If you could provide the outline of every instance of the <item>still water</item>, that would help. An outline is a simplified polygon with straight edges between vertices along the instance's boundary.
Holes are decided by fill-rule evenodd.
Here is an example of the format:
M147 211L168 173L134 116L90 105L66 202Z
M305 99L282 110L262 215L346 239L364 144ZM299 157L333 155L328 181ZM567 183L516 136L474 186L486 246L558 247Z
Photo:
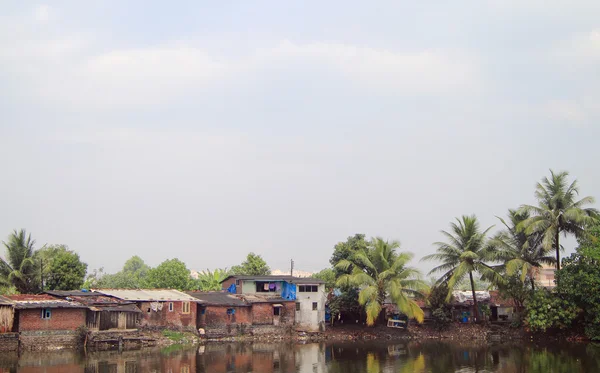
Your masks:
M600 345L586 344L566 344L545 346L530 344L477 345L454 342L397 343L381 342L349 342L343 343L287 344L214 344L197 347L172 346L164 349L147 349L139 351L79 353L75 352L24 353L20 356L8 353L0 353L0 373L16 372L106 373L162 372L173 373L208 372L212 373L229 372L292 373L350 373L359 372L376 373L399 372L463 373L480 372L517 373L557 373L600 372Z

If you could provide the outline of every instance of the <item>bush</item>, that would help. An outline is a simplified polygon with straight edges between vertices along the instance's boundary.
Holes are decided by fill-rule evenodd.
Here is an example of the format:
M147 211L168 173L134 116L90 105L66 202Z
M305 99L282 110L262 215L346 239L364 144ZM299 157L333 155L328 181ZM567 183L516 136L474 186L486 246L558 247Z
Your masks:
M436 330L440 331L444 330L448 328L452 321L449 311L445 308L441 307L436 309L432 312L433 325Z
M578 315L579 311L575 304L552 293L545 289L536 290L526 306L526 312L525 323L532 332L545 331L549 329L564 329L570 326L573 321Z

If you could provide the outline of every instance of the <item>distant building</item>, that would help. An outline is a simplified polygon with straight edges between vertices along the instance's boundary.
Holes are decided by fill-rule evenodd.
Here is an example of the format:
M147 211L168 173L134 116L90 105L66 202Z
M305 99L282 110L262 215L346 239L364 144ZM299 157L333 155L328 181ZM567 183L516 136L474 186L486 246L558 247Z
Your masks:
M540 268L535 268L535 282L540 285L547 288L555 288L555 275L556 267L554 266L544 265Z

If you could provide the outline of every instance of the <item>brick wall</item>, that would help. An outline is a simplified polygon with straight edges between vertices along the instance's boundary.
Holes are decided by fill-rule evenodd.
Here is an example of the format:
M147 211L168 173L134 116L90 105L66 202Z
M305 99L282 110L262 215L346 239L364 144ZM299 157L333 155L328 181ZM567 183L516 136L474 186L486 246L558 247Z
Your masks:
M252 322L252 318L251 307L238 307L216 306L207 306L203 315L199 318L201 325L198 326L213 326L233 324L241 324L250 325ZM227 314L227 310L231 308L235 311L233 314Z
M86 316L86 309L55 308L51 310L51 317L48 319L42 319L41 314L41 309L32 309L18 310L19 324L18 322L19 331L33 331L56 330L69 330L74 331L79 327L85 325Z
M176 301L174 302L162 302L162 310L154 311L150 308L153 302L139 302L138 306L142 312L141 317L141 326L152 327L165 327L187 329L196 329L196 321L197 303L192 301L189 302L190 306L190 313L183 313L183 301ZM173 303L173 310L169 311L169 303Z
M254 303L252 306L252 313L253 317L252 321L253 325L272 325L274 322L274 308L272 303ZM279 322L280 325L293 325L295 320L295 302L282 302L283 306L280 311Z
M234 278L230 278L222 283L222 290L227 290L231 285L236 283L236 279ZM241 294L242 292L242 284L240 281L240 285L237 285L236 288L236 294Z

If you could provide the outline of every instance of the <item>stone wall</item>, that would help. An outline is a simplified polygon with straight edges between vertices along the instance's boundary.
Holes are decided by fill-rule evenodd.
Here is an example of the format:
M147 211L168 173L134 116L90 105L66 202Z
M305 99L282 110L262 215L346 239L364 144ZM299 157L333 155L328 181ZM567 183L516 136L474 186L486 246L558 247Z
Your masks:
M0 333L0 351L17 351L19 346L19 338L18 333Z
M20 333L20 347L26 350L56 350L77 348L80 341L80 335L78 331L64 330L56 330L52 331L48 330L42 330L38 331L24 331Z

